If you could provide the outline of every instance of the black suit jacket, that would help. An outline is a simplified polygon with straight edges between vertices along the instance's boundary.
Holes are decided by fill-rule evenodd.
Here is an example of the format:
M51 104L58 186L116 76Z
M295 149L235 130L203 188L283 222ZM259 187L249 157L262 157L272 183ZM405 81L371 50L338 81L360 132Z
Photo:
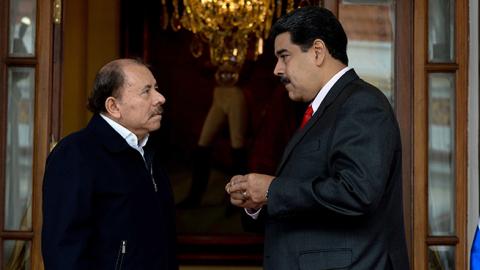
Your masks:
M145 270L160 269L164 270L177 269L173 199L168 179L160 168L151 146L151 139L145 150L146 165L140 153L129 146L121 136L103 119L95 114L86 128L63 139L55 148L48 158L45 171L43 193L43 215L42 252L46 270L126 269ZM152 180L156 183L159 192L155 192ZM147 167L151 167L153 172L153 180L150 171Z
M388 269L403 270L409 269L403 223L401 163L401 146L399 129L395 116L387 99L378 89L358 78L354 71L350 70L336 82L312 118L303 129L297 131L286 147L274 181L269 188L268 204L262 212L265 223L265 245L264 266L266 270L327 269L384 270Z

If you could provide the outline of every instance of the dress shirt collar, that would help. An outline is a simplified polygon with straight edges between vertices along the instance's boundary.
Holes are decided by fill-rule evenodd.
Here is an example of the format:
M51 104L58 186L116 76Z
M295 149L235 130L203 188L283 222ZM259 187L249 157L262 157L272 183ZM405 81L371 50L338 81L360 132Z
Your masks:
M148 140L149 136L149 134L146 135L142 140L138 141L138 139L136 135L126 128L108 117L103 114L100 114L101 117L118 133L124 138L128 145L137 150L141 153L142 157L144 154L143 147L145 146Z
M353 68L347 66L334 75L322 88L317 94L317 95L311 104L313 110L313 114L315 113L326 96L336 82L348 71Z

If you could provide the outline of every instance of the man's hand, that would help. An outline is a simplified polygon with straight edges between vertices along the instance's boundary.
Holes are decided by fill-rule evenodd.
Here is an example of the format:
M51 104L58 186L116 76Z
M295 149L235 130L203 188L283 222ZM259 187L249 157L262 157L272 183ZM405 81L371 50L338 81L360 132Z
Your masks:
M230 195L230 200L233 205L240 207L251 209L259 209L267 203L266 193L270 185L274 178L274 176L267 175L261 174L252 173L245 175L237 175L232 178L225 188L226 192Z

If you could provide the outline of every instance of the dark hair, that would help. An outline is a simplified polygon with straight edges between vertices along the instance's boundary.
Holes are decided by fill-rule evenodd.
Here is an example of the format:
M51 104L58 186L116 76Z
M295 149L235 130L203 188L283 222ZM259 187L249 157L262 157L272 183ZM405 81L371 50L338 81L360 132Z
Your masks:
M338 19L334 16L332 12L327 9L315 6L306 6L295 10L290 13L283 16L274 24L270 33L270 37L273 41L279 35L286 32L290 33L291 37L291 42L301 47L302 51L306 51L312 46L315 39L321 39L326 45L329 52L334 58L339 60L346 65L348 65L348 57L346 52L347 44L347 37L343 28Z
M124 85L125 79L125 75L123 71L123 67L127 64L135 64L144 65L142 62L136 59L121 59L110 62L100 69L95 78L92 92L88 100L87 108L94 113L99 113L106 112L105 103L106 99L111 96L117 97L119 89Z

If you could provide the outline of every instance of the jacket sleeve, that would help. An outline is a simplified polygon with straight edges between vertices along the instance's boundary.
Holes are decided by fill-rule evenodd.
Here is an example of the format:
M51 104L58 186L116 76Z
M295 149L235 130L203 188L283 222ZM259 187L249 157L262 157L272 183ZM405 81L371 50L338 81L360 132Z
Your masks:
M42 253L46 270L82 269L92 269L90 259L87 250L91 240L92 225L91 221L92 209L92 188L87 166L81 156L79 147L62 145L58 145L48 158L45 171L43 186L43 216L42 239Z
M337 111L336 119L330 139L331 143L319 155L326 156L327 161L311 161L312 163L321 162L318 166L327 166L329 172L323 176L314 175L308 179L296 179L279 176L272 183L269 190L268 212L270 216L286 216L315 211L325 211L346 216L361 216L375 210L385 192L391 173L392 165L396 155L396 151L401 151L399 132L394 115L386 99L378 93L371 91L355 91ZM289 161L300 170L310 170L292 157Z

